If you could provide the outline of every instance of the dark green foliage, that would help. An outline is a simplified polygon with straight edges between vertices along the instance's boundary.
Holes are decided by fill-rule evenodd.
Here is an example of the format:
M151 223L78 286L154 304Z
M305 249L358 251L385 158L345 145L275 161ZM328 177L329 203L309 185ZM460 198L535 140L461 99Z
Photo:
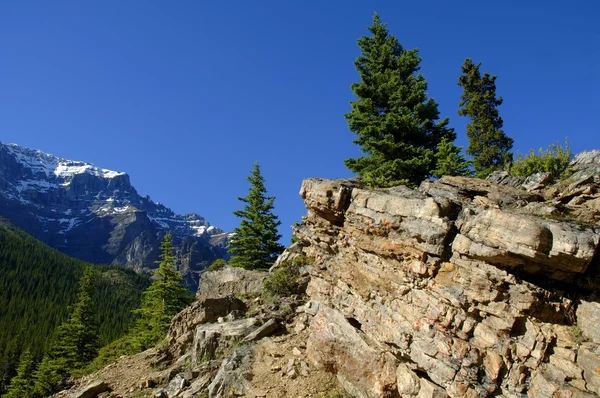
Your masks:
M241 225L234 230L235 234L230 241L230 252L232 256L229 261L229 265L251 269L269 268L284 249L278 242L281 237L278 232L277 228L281 223L273 212L274 206L274 197L268 197L258 163L254 163L252 172L248 179L250 186L248 195L244 198L237 198L246 204L243 209L235 211L234 214L242 219Z
M50 345L52 337L58 325L69 317L69 306L76 302L78 284L88 264L65 255L36 240L17 228L4 225L0 227L0 306L0 379L0 395L4 392L9 380L16 374L16 366L23 347L28 347L33 357L39 360ZM99 325L98 332L101 344L105 344L124 334L132 318L131 310L139 307L142 292L149 284L149 279L129 270L116 266L96 266L99 276L97 289L92 302L92 309Z
M92 298L96 291L97 279L96 271L89 265L81 279L76 303L72 308L70 317L57 328L52 344L46 353L35 376L35 391L37 395L44 396L58 390L60 383L63 378L71 375L74 370L81 369L95 357L98 349L97 320L92 308Z
M65 359L59 358L53 358L45 355L34 375L33 397L46 397L57 391L60 387L64 378L68 376L69 372L66 367Z
M505 135L502 129L503 121L498 112L497 107L501 105L503 101L501 97L496 97L496 76L492 76L485 72L481 77L480 68L481 63L475 65L471 59L466 59L461 69L463 74L459 78L458 85L463 87L460 103L459 115L469 117L471 121L467 126L467 136L469 140L469 145L466 152L474 158L473 163L476 175L483 178L495 170L502 169L512 161L511 149L513 144L513 139Z
M123 355L130 355L135 354L141 351L141 345L137 342L136 337L133 333L130 333L116 340L115 340L104 346L98 351L98 356L93 360L83 369L79 372L75 372L77 375L82 374L87 374L92 373L112 362Z
M299 278L300 274L299 269L305 265L310 264L315 260L302 256L300 256L291 261L284 261L275 269L263 283L266 292L273 296L288 296L300 293L299 289L300 287Z
M207 271L216 271L225 267L227 264L226 260L222 259L216 259L207 269Z
M567 140L564 148L558 143L552 144L544 151L541 147L536 154L532 149L525 157L520 154L510 170L511 173L518 176L526 177L534 173L549 172L555 178L567 177L568 171L568 167L573 157Z
M33 386L32 379L35 368L34 358L30 350L27 349L23 351L20 357L16 376L12 378L11 382L6 394L2 397L9 398L30 398L33 394Z
M165 337L173 317L193 300L193 295L181 285L182 276L175 268L175 258L173 251L171 234L167 234L162 243L159 267L155 272L155 278L149 288L144 292L141 307L134 311L138 316L131 330L125 335L100 349L97 356L82 373L90 373L104 366L120 356L138 353L153 346Z
M182 276L175 268L175 257L173 250L171 234L166 234L162 243L159 267L155 272L156 278L143 294L141 308L135 311L139 316L130 334L134 338L137 351L142 351L153 346L166 336L171 320L175 315L192 301L191 293L182 286Z
M447 175L452 176L470 176L474 173L470 170L471 162L466 160L464 156L461 153L462 148L458 147L451 142L444 138L439 145L436 155L436 169L431 173L435 177L440 178Z
M64 359L68 369L75 369L92 360L96 355L99 343L98 332L97 333L98 326L96 317L92 307L92 298L96 291L97 279L96 271L90 266L84 272L84 274L80 281L79 291L76 304L73 306L70 318L59 326L55 334L55 340L49 352L52 357L60 357Z
M351 102L352 110L345 115L351 131L359 137L355 141L368 156L345 160L345 164L352 171L358 173L366 184L372 187L387 187L402 184L414 186L418 184L435 169L435 152L442 139L452 141L456 138L453 129L447 128L448 118L439 121L438 104L427 93L427 82L419 72L421 59L417 49L408 50L403 48L395 37L390 35L385 24L380 22L379 16L375 13L372 24L368 29L372 36L363 36L357 41L362 53L355 62L361 81L350 86L358 99Z

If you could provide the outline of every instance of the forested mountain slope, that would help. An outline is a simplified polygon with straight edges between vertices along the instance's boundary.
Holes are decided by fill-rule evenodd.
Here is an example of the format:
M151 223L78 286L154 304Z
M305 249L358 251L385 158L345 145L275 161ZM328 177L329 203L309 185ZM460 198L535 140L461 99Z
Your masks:
M79 280L88 264L63 254L28 235L4 219L0 219L0 391L4 383L14 370L14 364L17 360L21 351L28 348L39 358L48 344L54 330L68 315L69 307L75 300ZM142 291L150 284L149 278L118 266L95 266L101 272L97 292L94 298L95 311L98 317L101 344L105 344L123 334L132 317L132 310L139 306Z

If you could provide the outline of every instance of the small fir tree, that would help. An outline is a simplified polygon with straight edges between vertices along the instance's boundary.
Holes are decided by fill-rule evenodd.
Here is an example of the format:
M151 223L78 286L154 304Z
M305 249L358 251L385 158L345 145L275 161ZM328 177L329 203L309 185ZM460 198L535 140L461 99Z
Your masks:
M267 268L272 265L284 248L278 241L281 237L277 229L281 223L273 212L275 198L267 196L267 192L264 183L264 179L260 172L259 164L255 162L253 166L253 170L248 179L250 185L249 194L245 198L239 197L238 199L246 204L242 210L234 211L234 215L242 219L240 226L234 229L235 234L230 241L230 252L232 256L229 261L229 265L250 269Z
M351 111L345 115L350 130L359 137L354 141L367 156L348 159L344 162L350 170L359 174L367 185L374 187L387 187L400 184L417 185L435 169L435 152L442 139L452 141L456 138L453 129L447 127L448 119L439 120L438 104L427 93L427 81L419 72L421 59L418 55L418 49L404 49L396 37L392 36L377 14L374 14L372 24L368 29L372 36L363 36L357 41L362 53L355 62L361 81L353 84L351 88L358 99L351 102Z
M481 77L480 68L481 63L475 65L471 59L466 59L462 67L462 74L459 78L458 85L464 88L459 105L459 115L469 117L471 121L467 126L467 136L469 140L469 145L466 152L473 157L473 163L475 171L477 177L485 177L493 171L503 168L512 162L512 155L510 151L513 144L513 139L505 135L502 129L503 121L499 114L497 107L503 103L502 97L496 97L496 76L492 76L485 72Z
M440 178L447 175L452 176L470 176L474 173L470 170L471 162L465 159L461 152L462 148L458 147L451 142L445 139L443 139L439 146L436 155L436 169L431 173L435 177Z
M7 398L29 398L33 396L34 388L32 381L35 367L33 356L30 350L26 349L21 355L17 369L17 375L11 379L10 384L4 397Z
M171 234L166 234L162 242L159 266L155 273L157 278L143 294L142 303L140 309L136 311L139 315L132 332L139 351L144 350L154 345L165 337L172 318L191 301L190 292L182 286L182 276L175 268L175 262L176 258L173 252L172 238Z
M87 267L80 281L79 291L76 303L72 309L70 318L58 327L55 333L52 345L45 355L35 376L35 390L36 394L44 396L56 390L62 379L68 376L75 370L80 369L96 356L99 344L96 315L92 308L92 302L97 284L96 271L91 267Z

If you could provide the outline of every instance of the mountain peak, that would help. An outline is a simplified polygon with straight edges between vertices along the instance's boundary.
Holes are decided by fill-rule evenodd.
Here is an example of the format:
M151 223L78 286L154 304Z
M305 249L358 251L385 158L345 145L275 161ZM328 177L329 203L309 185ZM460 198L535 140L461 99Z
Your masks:
M14 143L4 144L0 143L0 150L4 148L15 157L16 161L28 168L35 174L43 174L50 178L52 174L59 179L68 180L72 179L74 175L81 174L90 174L98 177L110 179L119 176L126 175L126 173L100 168L90 163L65 159L33 149L22 147Z
M68 160L37 150L22 147L15 144L4 144L0 142L0 215L8 218L16 225L53 247L75 257L94 263L114 263L132 266L136 268L155 268L160 239L168 232L172 234L176 242L189 242L191 238L196 244L186 244L188 257L182 267L197 271L201 270L216 258L226 256L226 245L229 234L211 224L203 217L195 213L177 214L162 204L153 202L149 196L141 196L131 184L127 173L100 168L88 162Z

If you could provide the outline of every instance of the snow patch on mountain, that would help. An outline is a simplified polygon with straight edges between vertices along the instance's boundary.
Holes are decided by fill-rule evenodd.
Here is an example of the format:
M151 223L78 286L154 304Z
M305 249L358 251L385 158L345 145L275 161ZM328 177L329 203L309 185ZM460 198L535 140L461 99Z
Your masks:
M89 217L115 217L134 212L143 212L159 230L169 231L179 236L211 237L223 234L222 230L211 225L198 214L179 215L160 203L154 202L147 196L141 197L130 184L128 179L117 184L111 184L111 180L127 173L100 168L90 163L59 158L50 154L12 144L4 144L0 143L0 151L6 151L23 169L4 182L5 189L0 189L0 195L10 200L18 201L26 207L47 208L44 223L60 224L61 233L67 232L84 223L90 222ZM75 186L73 182L77 176L83 174L92 175L100 180L90 183L85 180ZM51 204L57 198L63 198L60 206ZM79 218L73 218L72 213L77 214Z
M110 179L119 176L127 174L125 173L99 168L89 163L58 158L53 155L44 153L38 150L21 147L15 144L6 144L4 146L14 157L18 163L31 170L34 175L44 174L47 178L53 175L59 179L66 180L60 185L68 185L73 177L78 174L87 173L98 177Z

